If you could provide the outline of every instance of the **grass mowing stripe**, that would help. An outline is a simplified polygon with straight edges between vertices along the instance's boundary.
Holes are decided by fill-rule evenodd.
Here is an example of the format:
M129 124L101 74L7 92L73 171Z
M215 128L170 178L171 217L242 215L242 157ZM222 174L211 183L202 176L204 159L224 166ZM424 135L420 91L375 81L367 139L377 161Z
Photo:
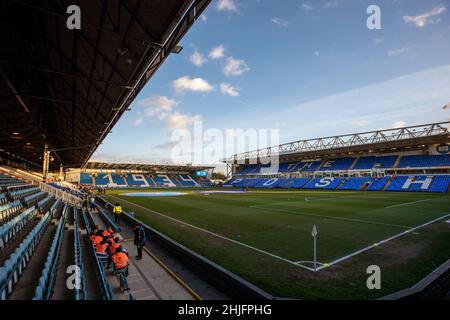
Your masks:
M302 265L296 264L295 262L288 259L284 258L263 250L246 244L226 237L221 235L202 228L185 222L181 220L168 216L162 213L156 211L134 203L124 199L112 195L108 195L111 197L119 200L124 201L132 205L136 206L153 213L173 221L177 222L195 229L223 239L237 244L259 252L268 255L272 257L286 262L299 267L312 271L314 271L313 269Z
M362 223L376 225L384 226L395 227L403 229L410 229L413 227L409 226L408 226L378 222L359 219L345 218L332 216L313 214L314 213L300 212L294 212L287 210L279 209L275 209L265 208L266 206L270 206L271 204L267 205L259 205L249 206L252 208L260 209L262 210L282 212L295 215L301 215L305 216L318 217L330 219L339 220L357 223Z

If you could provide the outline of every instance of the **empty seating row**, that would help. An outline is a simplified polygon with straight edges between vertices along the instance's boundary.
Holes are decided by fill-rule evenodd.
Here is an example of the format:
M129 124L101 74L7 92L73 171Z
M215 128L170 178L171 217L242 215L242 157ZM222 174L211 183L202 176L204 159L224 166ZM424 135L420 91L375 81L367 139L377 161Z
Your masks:
M10 240L14 239L17 233L30 221L36 216L37 212L36 208L29 208L11 220L0 227L0 249L4 248Z
M17 199L21 199L25 197L36 193L40 191L41 190L37 187L33 187L29 188L22 189L15 191L11 191L9 192L12 199L16 200Z
M357 162L353 168L353 169L358 170L364 170L376 168L393 168L398 157L399 156L368 156L366 157L360 157Z
M303 188L306 189L335 189L343 182L345 178L339 177L333 178L335 177L328 177L326 178L315 178L310 180Z
M83 254L81 246L80 235L80 227L78 221L78 210L74 208L73 210L74 218L74 260L75 264L79 269L81 278L79 282L80 285L74 289L74 300L87 300L87 293L85 280L84 275Z
M5 205L0 206L0 224L2 224L8 221L16 216L20 213L23 208L23 207L22 203L18 200L16 200L16 201L4 204Z
M6 204L6 203L8 200L6 194L7 193L0 193L0 205Z
M390 176L386 177L380 177L374 178L373 182L366 188L366 191L382 191L383 189L389 181L390 180Z
M450 166L450 154L446 154L444 155L413 155L403 156L400 160L398 167L401 168L406 168L429 167L446 167Z
M11 293L15 285L19 280L24 270L28 264L46 229L52 218L52 214L49 210L41 219L29 234L16 249L5 262L3 267L0 268L0 300L6 300Z
M43 210L54 198L53 196L49 196L43 199L44 200L39 201L36 207L40 210Z
M43 192L41 192L28 196L23 199L24 204L28 207L37 203L41 200L45 198L47 196L47 192L41 191Z
M33 300L50 300L53 291L56 272L57 263L61 249L62 244L62 240L65 230L65 222L67 218L68 212L71 208L66 203L62 215L58 223L58 226L52 241L47 257L44 268L39 279L39 285L35 288L35 292Z
M339 188L339 190L360 190L365 188L372 184L374 182L374 178L370 177L349 177Z

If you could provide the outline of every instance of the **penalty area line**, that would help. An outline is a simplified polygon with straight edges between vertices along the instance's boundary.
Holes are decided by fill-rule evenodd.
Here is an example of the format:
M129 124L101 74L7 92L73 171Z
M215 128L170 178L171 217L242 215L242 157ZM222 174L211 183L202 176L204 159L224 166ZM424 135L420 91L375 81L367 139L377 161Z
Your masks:
M390 241L398 238L422 228L441 220L445 219L449 217L450 217L450 214L448 214L418 226L412 228L401 233L385 239L364 248L342 257L317 268L318 271L336 264L348 259L359 254L369 250L373 248L386 243Z
M228 241L258 252L288 263L295 266L314 272L314 269L304 266L288 259L284 258L263 250L241 242L234 240L213 232L191 224L187 223L183 221L166 215L162 213L156 211L134 203L122 198L117 197L110 194L109 196L118 200L126 202L134 206L139 207L154 214L158 215L162 217L190 227L203 232Z

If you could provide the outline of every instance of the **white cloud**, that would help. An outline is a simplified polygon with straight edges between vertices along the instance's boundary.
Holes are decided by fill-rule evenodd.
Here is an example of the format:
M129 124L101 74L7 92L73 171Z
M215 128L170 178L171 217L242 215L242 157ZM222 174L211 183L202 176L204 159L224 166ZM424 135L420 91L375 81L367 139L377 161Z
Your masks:
M402 120L400 120L396 122L391 125L392 128L401 128L406 126L406 122Z
M224 11L237 12L237 8L235 3L234 0L219 0L217 6L218 10L220 11Z
M377 37L373 39L373 43L377 45L378 45L384 42L384 38L382 37Z
M143 122L144 118L141 116L137 118L132 121L132 125L133 127L137 127L141 125Z
M205 14L202 14L200 17L200 18L203 22L207 21L208 18L207 17Z
M432 24L437 23L440 21L440 15L446 11L446 7L442 6L435 8L428 12L415 16L403 16L403 19L405 23L412 23L416 25L418 27L424 27L428 24Z
M213 86L210 84L205 80L201 78L192 78L192 79L188 76L184 76L173 81L173 87L176 93L183 93L187 91L205 92L209 92L213 90Z
M403 48L389 50L387 53L388 56L395 56L400 55L409 51L409 49L405 47L401 47Z
M320 52L319 51L315 51L314 54L317 58L318 57L320 56Z
M159 149L171 150L172 149L178 144L178 141L171 141L163 143L154 146L154 148Z
M191 62L192 63L196 66L201 67L207 62L207 59L204 57L205 56L196 50L189 58Z
M234 87L231 85L227 83L221 83L220 85L220 89L222 94L229 95L233 97L237 97L241 95L240 94L238 90Z
M363 127L367 126L369 123L369 121L368 120L360 119L356 119L358 120L354 120L351 122L354 126Z
M289 22L283 19L279 18L272 18L270 21L275 24L282 27L287 27L289 23Z
M306 3L302 3L301 5L301 9L304 11L310 11L314 10L314 7L313 6Z
M225 75L230 76L239 76L249 71L250 69L245 61L243 60L236 59L232 57L228 57L225 65L223 70Z
M340 0L334 0L332 1L328 1L324 6L324 8L333 8L338 6L344 1Z
M225 49L223 45L220 45L214 48L210 51L209 56L212 59L219 59L224 57L224 55Z
M190 125L194 123L195 121L199 121L202 119L200 115L190 116L192 115L184 114L179 112L175 112L173 113L168 115L164 118L166 126L166 128L171 129L180 129L185 128Z
M138 102L140 103L138 104L145 108L145 114L148 116L153 116L154 114L158 114L163 112L167 113L172 111L174 107L179 103L176 101L165 96L161 96L155 95L150 98L144 99Z
M169 129L174 129L185 128L194 122L194 121L201 120L201 116L199 115L192 116L192 115L182 113L174 109L178 104L178 102L174 100L164 96L157 96L155 95L150 98L142 100L138 104L144 108L144 115L148 117L151 121L162 121L165 123L165 127ZM139 125L144 121L143 117L136 119Z

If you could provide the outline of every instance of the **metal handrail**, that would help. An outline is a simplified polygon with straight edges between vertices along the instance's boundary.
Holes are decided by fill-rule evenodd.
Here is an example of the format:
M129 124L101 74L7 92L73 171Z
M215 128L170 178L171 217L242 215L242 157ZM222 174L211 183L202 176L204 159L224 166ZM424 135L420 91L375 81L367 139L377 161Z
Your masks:
M82 202L81 198L80 198L60 189L57 188L42 182L40 182L39 185L40 189L47 192L51 195L53 195L57 198L58 198L71 205L79 209L81 208L81 202Z

